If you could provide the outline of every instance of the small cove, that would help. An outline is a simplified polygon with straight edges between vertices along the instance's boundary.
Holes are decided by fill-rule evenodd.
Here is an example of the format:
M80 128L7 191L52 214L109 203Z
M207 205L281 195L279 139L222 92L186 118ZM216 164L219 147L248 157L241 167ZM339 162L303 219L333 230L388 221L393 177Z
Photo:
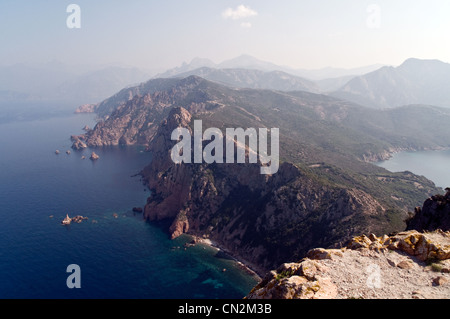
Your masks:
M426 151L402 152L396 153L388 160L375 163L376 165L384 168L392 172L409 171L417 175L421 175L426 177L435 183L439 187L443 188L450 187L450 150L438 150L434 151Z

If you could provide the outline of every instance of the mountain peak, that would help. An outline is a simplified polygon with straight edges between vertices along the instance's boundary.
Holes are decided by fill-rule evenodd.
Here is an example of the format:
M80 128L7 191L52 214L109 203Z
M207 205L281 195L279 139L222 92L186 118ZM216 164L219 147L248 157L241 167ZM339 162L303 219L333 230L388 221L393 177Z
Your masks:
M333 96L349 100L362 105L378 108L390 108L413 104L425 104L443 107L450 107L450 96L449 92L450 74L450 64L441 61L436 59L427 59L409 58L397 67L387 66L373 72L352 79L338 91L333 93Z
M256 58L247 54L244 54L232 59L224 61L217 66L220 68L237 68L258 69L264 71L280 70L280 66L278 66L270 62L263 61Z
M190 65L191 68L196 68L196 66L201 67L211 67L211 68L215 67L215 63L209 59L206 58L196 57L194 58L193 58L189 65Z
M447 63L441 61L437 59L424 59L414 58L410 58L406 60L397 68L415 67L419 67L425 65L431 65L440 66Z

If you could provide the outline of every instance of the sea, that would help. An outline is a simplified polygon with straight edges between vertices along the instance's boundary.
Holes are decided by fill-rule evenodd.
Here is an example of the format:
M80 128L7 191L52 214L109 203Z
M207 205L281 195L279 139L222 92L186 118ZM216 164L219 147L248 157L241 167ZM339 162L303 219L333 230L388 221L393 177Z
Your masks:
M38 111L46 107L33 107L35 117L30 117L30 112L9 114L2 113L0 119L0 299L230 299L239 299L244 297L258 281L235 260L213 247L203 244L185 248L191 237L184 235L174 240L169 239L167 222L154 223L145 221L141 213L132 212L132 207L143 207L150 194L137 173L151 161L151 154L138 146L106 147L76 151L71 149L70 135L83 133L82 128L86 125L92 128L95 124L95 116L91 114L74 114L70 108L55 112L56 107L48 108L51 112ZM79 215L89 218L79 223L72 223L66 227L60 223L67 214L71 217ZM101 157L95 161L88 159L93 150ZM69 265L78 265L79 271L73 272ZM80 286L69 287L75 280Z
M450 187L450 150L447 150L400 152L394 154L390 159L376 163L375 164L392 172L409 171L417 175L424 176L434 182L436 186L445 189L446 187Z

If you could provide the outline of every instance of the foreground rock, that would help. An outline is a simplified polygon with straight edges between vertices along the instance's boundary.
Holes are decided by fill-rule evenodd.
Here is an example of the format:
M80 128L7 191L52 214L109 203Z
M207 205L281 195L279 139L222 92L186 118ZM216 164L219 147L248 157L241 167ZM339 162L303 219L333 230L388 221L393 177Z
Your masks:
M342 299L355 298L382 299L395 299L450 298L450 232L437 231L429 233L421 233L413 230L399 233L395 235L378 237L374 235L354 237L347 246L340 249L313 249L308 252L307 257L296 263L284 263L277 269L269 272L262 281L250 293L246 298L251 299Z

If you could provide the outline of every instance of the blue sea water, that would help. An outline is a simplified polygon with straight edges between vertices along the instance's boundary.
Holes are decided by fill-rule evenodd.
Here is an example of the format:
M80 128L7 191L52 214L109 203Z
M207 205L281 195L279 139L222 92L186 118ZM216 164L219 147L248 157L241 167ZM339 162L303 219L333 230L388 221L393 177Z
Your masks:
M436 184L436 186L443 188L450 187L450 150L439 150L437 151L427 151L405 152L400 152L395 154L388 160L376 163L375 164L393 172L409 171L415 174L425 176Z
M75 151L70 149L70 135L83 133L81 129L85 125L92 127L96 124L93 115L58 114L58 116L36 120L4 122L0 126L0 298L32 298L36 299L59 298L178 298L182 299L201 298L243 298L258 281L231 260L218 253L216 249L202 245L184 249L183 244L190 239L183 236L175 240L170 240L166 231L168 225L153 224L143 220L142 214L131 212L134 206L143 207L149 194L138 176L132 177L151 161L151 155L138 147L108 147L94 149L101 158L94 162L88 159L92 150ZM68 289L66 279L71 274L65 271L70 264L79 264L81 288ZM84 215L90 219L62 227L61 220L66 216ZM66 155L65 150L71 150L71 155ZM60 155L55 154L56 149L60 150Z

